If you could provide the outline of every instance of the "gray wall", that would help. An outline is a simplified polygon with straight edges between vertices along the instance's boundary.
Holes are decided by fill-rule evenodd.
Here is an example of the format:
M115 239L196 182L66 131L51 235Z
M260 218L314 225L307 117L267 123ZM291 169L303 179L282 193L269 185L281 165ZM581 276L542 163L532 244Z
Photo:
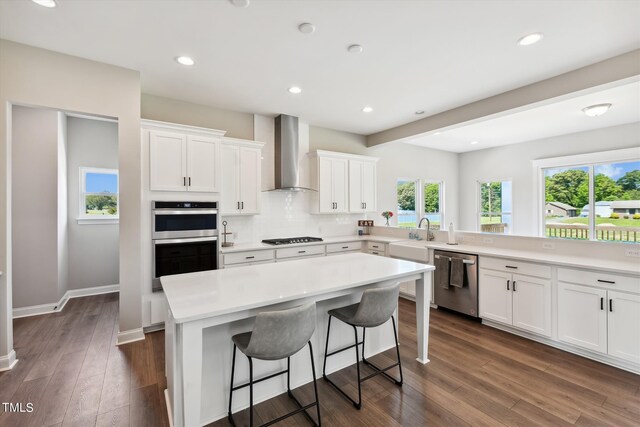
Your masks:
M511 234L537 236L537 219L536 196L534 192L534 174L532 160L635 147L640 147L640 123L630 124L560 136L460 154L459 160L460 176L460 190L459 194L461 230L475 231L477 206L477 181L511 179L513 196L513 230Z
M13 268L13 307L23 307L55 302L60 298L58 284L59 276L58 253L58 114L55 110L39 109L14 106L12 113L13 142L12 147L12 198L11 203L13 222L12 226Z
M363 155L367 155L366 137L363 135L314 126L309 126L309 151L320 150L324 150Z
M72 117L67 117L68 187L68 212L69 270L68 289L77 289L98 286L117 284L119 271L118 246L119 237L118 224L78 224L79 206L79 167L92 167L118 169L118 123Z

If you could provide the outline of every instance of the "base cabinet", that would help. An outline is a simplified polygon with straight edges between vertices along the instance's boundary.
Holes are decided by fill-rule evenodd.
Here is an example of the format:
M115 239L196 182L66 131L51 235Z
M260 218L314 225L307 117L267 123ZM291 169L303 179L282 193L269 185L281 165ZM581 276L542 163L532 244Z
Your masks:
M640 295L635 295L612 291L608 291L609 304L608 319L608 354L631 362L640 363Z

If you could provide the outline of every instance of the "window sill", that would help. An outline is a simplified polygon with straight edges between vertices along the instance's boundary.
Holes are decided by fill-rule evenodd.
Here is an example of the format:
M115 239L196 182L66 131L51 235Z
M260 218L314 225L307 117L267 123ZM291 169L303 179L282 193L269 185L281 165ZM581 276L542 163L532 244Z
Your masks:
M76 222L80 225L102 225L115 224L119 224L119 218L105 218L101 219L95 218L78 218Z

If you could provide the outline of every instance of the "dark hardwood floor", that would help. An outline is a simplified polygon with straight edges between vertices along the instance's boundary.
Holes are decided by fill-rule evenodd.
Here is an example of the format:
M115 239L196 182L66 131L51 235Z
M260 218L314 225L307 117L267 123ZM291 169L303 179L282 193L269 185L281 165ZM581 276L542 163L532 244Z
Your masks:
M451 313L432 310L429 353L430 363L424 366L414 360L416 352L414 303L400 299L400 340L405 383L401 389L380 376L363 383L363 408L358 412L322 380L318 382L324 424L328 426L530 425L640 426L640 376L589 360L488 327ZM34 411L30 413L0 413L0 426L168 426L163 394L165 386L164 367L164 332L148 333L145 341L116 346L118 304L117 293L70 300L62 313L18 319L14 321L15 347L20 361L13 370L0 373L0 402L33 403ZM256 421L264 422L292 409L292 403L285 394L258 405L256 409ZM336 381L355 393L355 368L351 367L334 374ZM313 399L311 384L294 391L305 402ZM302 414L280 423L285 426L308 425ZM392 360L394 353L390 351L371 358L381 364ZM238 424L247 422L247 410L237 415ZM227 420L221 420L213 426L228 426Z

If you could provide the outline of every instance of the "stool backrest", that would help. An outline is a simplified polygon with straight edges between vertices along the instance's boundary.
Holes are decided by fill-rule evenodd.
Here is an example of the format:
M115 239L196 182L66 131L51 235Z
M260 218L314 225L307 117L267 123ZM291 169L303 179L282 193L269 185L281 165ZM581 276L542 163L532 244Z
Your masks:
M273 360L286 358L296 353L306 345L314 332L316 324L316 307L314 302L305 305L285 310L259 313L256 317L252 334L245 354L261 359Z
M399 282L394 285L388 287L369 289L365 290L363 294L356 313L353 319L354 323L365 325L372 327L380 325L389 320L397 307L399 294Z

